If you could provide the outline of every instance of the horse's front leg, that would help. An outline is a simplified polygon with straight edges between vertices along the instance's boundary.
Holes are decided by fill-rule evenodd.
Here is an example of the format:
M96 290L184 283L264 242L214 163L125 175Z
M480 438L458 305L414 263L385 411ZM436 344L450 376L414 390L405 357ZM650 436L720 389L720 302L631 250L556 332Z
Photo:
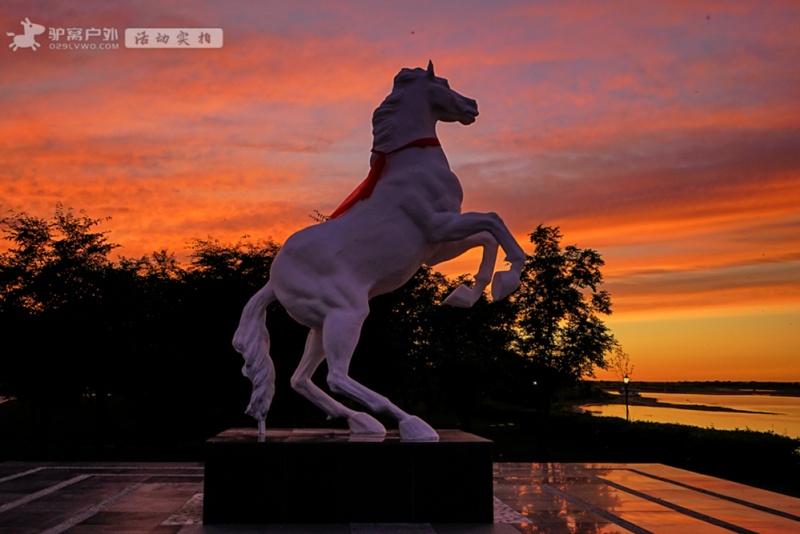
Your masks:
M460 256L472 248L483 247L483 252L481 262L475 278L475 283L472 288L464 284L459 285L443 302L452 306L466 308L472 307L478 300L491 281L499 245L489 232L482 232L458 241L442 243L431 258L426 261L426 265L433 266Z
M525 263L526 255L497 213L482 213L470 212L462 214L438 212L430 214L426 224L428 237L432 242L453 241L459 241L482 232L488 232L499 244L503 249L506 255L505 260L511 264L509 271L502 271L495 273L492 282L492 300L499 300L506 297L518 288L520 283L520 275Z

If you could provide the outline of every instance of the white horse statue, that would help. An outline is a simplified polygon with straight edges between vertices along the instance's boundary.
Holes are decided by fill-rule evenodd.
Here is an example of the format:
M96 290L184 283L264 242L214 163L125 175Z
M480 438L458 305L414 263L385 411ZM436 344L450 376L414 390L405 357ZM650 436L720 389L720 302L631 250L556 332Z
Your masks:
M324 392L310 380L321 361L327 359L329 390L354 400L375 413L385 414L398 421L401 439L419 441L438 440L437 432L420 418L408 414L385 398L352 379L347 373L372 297L398 289L424 264L431 266L456 257L472 248L482 247L483 255L473 287L461 285L443 301L447 304L470 308L492 281L491 296L495 300L504 298L517 289L526 254L496 213L461 213L463 190L434 134L437 121L472 124L478 114L477 103L451 90L446 79L435 76L431 62L426 69L402 69L394 79L394 89L372 115L374 141L370 175L325 222L305 228L289 237L271 265L269 282L251 298L245 307L232 344L245 358L243 373L254 385L247 413L257 419L260 434L264 434L264 423L274 392L274 367L269 355L269 335L265 326L266 306L277 299L294 319L310 329L302 359L290 380L293 388L333 418L346 418L352 434L384 436L387 429L371 415L348 408ZM493 274L498 245L503 248L511 269Z

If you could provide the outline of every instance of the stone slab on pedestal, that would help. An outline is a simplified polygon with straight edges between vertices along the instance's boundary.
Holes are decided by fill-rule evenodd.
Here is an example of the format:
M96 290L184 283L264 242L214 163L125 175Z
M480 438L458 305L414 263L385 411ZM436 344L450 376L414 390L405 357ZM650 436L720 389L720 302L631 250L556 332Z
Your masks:
M395 430L381 438L353 436L346 430L314 429L272 429L260 437L255 429L232 429L206 441L203 521L207 524L314 523L420 523L443 522L491 523L493 519L492 441L457 430L438 430L439 442L403 442Z

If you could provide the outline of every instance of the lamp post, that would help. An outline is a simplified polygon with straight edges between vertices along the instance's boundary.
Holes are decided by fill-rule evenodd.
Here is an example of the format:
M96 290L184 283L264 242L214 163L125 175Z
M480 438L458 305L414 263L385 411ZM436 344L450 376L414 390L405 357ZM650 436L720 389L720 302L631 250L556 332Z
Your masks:
M626 415L626 419L629 423L630 420L629 413L628 394L628 390L629 378L626 374L623 379L624 384L625 396Z

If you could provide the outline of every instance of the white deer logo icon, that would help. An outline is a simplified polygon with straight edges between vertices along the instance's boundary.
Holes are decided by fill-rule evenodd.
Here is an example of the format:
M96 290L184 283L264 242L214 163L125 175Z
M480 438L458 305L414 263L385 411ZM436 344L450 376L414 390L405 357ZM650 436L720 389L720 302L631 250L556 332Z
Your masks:
M7 35L13 37L13 42L9 46L14 52L19 48L30 48L34 51L41 45L35 41L35 36L44 33L45 27L41 25L32 23L27 16L21 23L24 29L24 34L15 35L13 32L7 32Z

